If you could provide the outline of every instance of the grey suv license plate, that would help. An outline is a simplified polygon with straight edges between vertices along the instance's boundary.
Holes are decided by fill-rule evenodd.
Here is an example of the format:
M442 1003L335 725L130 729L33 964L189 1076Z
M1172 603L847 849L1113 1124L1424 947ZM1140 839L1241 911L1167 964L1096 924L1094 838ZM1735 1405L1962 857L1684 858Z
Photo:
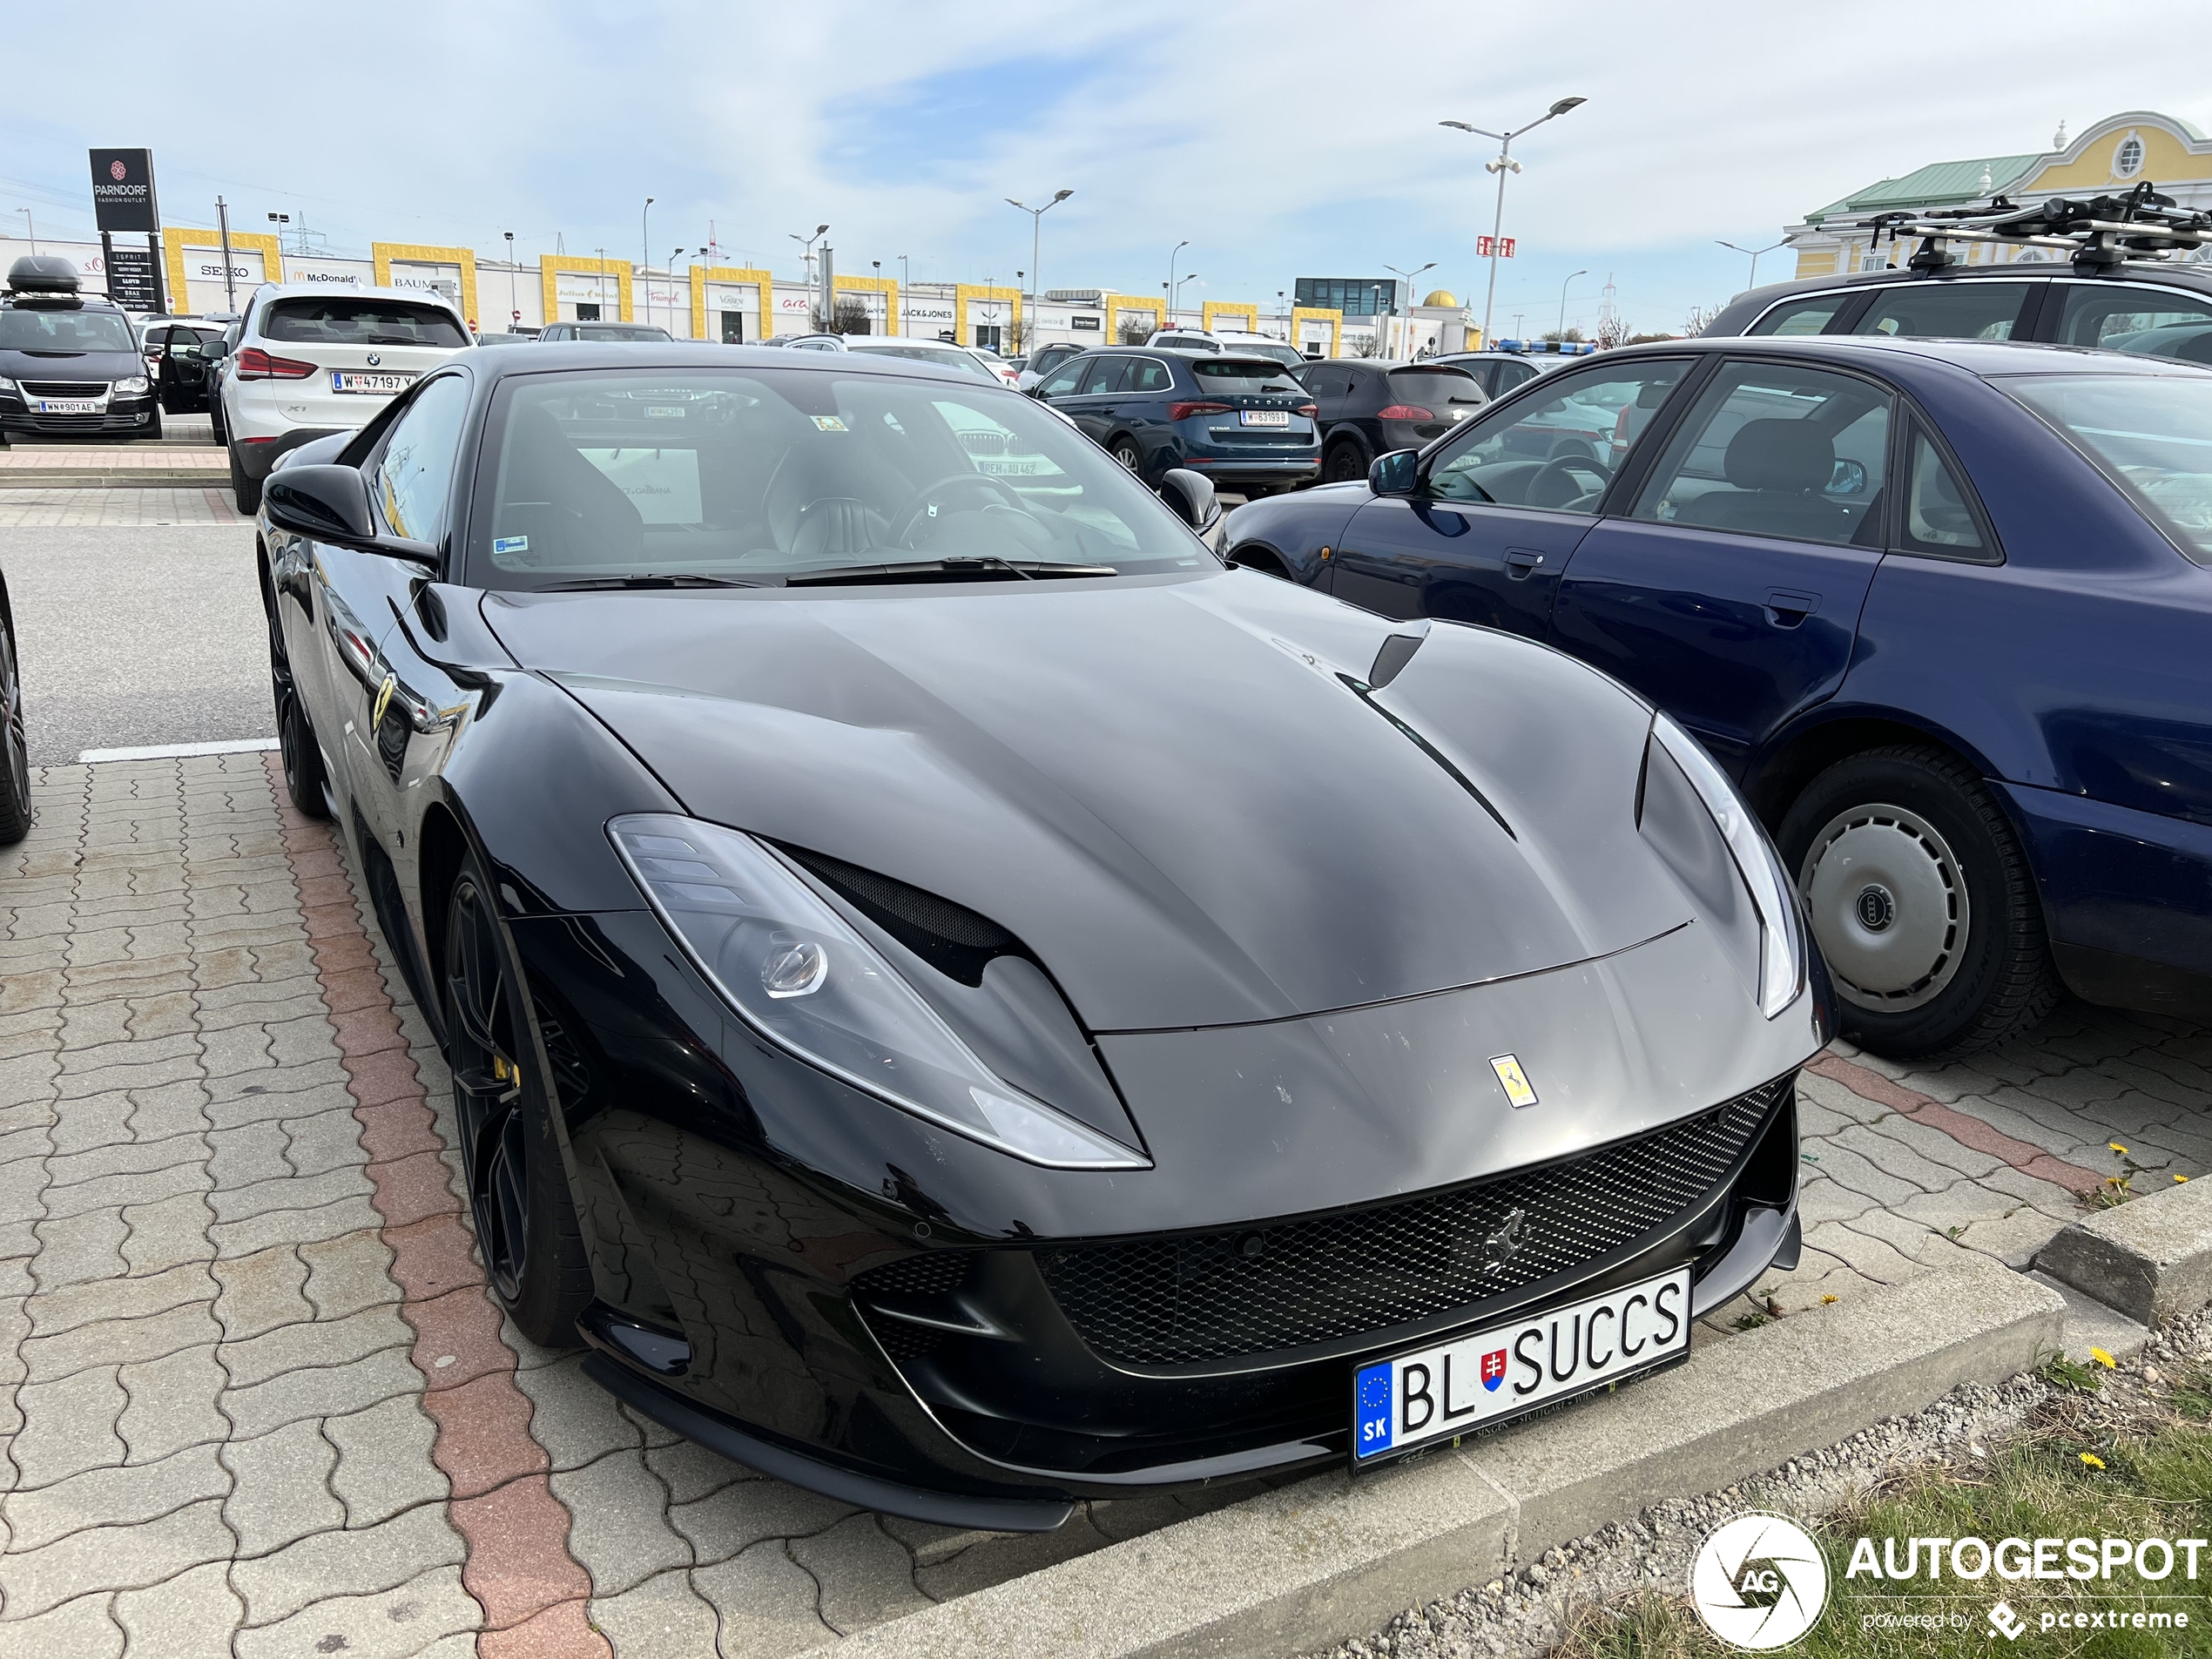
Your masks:
M1621 1380L1683 1355L1689 1346L1689 1269L1684 1266L1657 1278L1359 1368L1354 1376L1352 1437L1354 1466L1372 1463L1435 1440L1494 1426L1547 1404Z

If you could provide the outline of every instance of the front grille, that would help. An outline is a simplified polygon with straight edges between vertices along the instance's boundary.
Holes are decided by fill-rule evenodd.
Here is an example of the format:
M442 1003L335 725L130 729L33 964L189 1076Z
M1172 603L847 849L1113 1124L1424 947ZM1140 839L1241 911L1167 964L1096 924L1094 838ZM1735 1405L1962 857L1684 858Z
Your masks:
M33 396L51 398L96 398L106 395L110 389L110 383L24 380L19 382L25 392Z
M1563 1163L1361 1211L1209 1234L1040 1251L1039 1266L1062 1310L1089 1347L1107 1358L1136 1365L1179 1365L1269 1353L1389 1328L1467 1307L1588 1264L1634 1242L1693 1207L1730 1172L1791 1084L1787 1076L1697 1116Z

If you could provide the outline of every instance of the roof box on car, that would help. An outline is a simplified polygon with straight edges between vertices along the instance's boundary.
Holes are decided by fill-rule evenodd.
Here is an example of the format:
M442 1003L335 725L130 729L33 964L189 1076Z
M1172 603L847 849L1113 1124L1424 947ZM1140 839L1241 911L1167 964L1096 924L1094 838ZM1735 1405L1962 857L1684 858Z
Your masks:
M59 256L28 255L16 260L8 271L8 287L12 292L31 293L76 294L80 287L80 280L72 260Z

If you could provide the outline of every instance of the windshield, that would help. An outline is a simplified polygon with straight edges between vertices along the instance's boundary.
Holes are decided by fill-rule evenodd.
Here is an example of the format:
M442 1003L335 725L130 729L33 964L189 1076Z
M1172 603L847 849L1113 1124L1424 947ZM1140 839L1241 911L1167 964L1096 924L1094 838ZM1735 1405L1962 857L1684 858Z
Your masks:
M656 326L583 323L574 326L574 338L587 341L631 341L659 342L671 341L672 338L668 331Z
M1187 365L1204 389L1216 393L1262 393L1303 394L1304 388L1294 381L1286 370L1274 363L1249 357L1199 359Z
M59 353L133 352L138 349L125 318L114 313L15 308L0 312L0 349Z
M2212 376L2193 374L2009 377L1993 381L2056 428L2134 498L2184 554L2201 564L2212 564Z
M511 377L500 389L485 442L489 502L471 516L469 581L488 589L541 590L597 577L691 577L772 584L809 571L966 560L1049 566L1103 566L1124 574L1211 568L1211 556L1161 502L1096 446L1048 408L1003 388L835 370L606 371Z
M1247 341L1239 341L1226 348L1248 356L1264 357L1288 368L1301 368L1306 361L1301 354L1289 345Z
M260 334L271 341L339 345L385 345L461 348L471 343L458 320L440 307L388 300L332 296L273 300L260 322Z
M973 355L955 347L914 343L889 344L851 343L848 347L853 352L905 358L955 369L997 384L1000 378L988 366Z

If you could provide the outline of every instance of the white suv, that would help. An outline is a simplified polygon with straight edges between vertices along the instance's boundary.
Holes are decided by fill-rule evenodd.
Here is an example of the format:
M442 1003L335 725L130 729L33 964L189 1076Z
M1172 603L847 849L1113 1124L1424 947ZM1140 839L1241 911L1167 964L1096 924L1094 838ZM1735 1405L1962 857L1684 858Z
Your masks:
M436 293L375 287L341 293L317 286L269 284L254 293L220 380L221 427L226 434L233 493L240 514L257 511L263 484L280 455L316 438L362 427L421 374L473 342L461 313Z

